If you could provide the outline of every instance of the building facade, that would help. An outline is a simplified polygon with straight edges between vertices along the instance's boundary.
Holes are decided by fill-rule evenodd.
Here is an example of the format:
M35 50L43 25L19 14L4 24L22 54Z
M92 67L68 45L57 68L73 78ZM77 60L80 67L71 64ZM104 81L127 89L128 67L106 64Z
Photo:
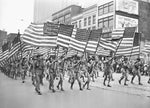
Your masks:
M92 29L96 29L97 24L96 23L97 19L96 21L97 16L96 18L97 13L96 15L97 11L97 4L93 5L87 8L83 9L83 11L79 14L75 16L73 16L71 20L71 24L72 24L77 28L86 29L91 30Z
M0 30L0 48L7 40L7 32L2 30Z
M139 3L137 1L131 0L110 0L106 1L101 1L98 3L97 12L98 28L102 28L104 29L103 32L104 33L103 37L108 38L111 36L111 34L110 36L112 30L115 29L121 29L125 27L137 27L137 31L138 31L138 27L139 11Z
M70 24L71 24L71 18L76 15L80 13L81 13L83 8L80 6L74 5L70 5L72 6L69 6L59 11L52 14L52 21L55 23Z
M60 23L71 24L75 25L76 28L87 29L98 29L102 28L103 30L103 37L106 38L110 38L112 30L115 29L121 29L125 27L137 27L137 29L136 31L142 34L142 40L150 40L150 35L149 37L150 31L150 0L107 0L103 1L101 0L96 4L91 6L83 9L83 8L79 6L75 6L74 11L73 10L74 4L72 7L72 5L55 13L52 15L53 19L53 22Z

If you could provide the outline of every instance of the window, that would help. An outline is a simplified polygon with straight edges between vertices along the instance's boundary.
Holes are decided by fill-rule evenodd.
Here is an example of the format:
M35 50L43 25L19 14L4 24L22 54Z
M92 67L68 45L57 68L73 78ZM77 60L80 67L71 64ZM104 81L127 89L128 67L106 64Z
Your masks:
M98 26L99 28L103 28L103 19L99 19L98 22Z
M108 8L108 4L105 4L104 7L104 12L103 10L104 14L105 14L109 12Z
M110 13L108 12L113 12L113 2L110 2L108 3L98 7L98 14L99 16L105 14Z
M113 17L111 17L113 16L109 17L109 28L113 28Z
M110 2L109 5L109 12L113 12L113 2Z
M113 28L113 16L108 16L110 17L103 18L98 20L98 28Z
M73 22L75 23L72 23L76 29L77 27L77 22Z
M103 6L100 6L98 9L98 14L99 16L103 14Z
M88 25L91 25L91 17L88 17Z
M84 18L84 26L87 26L87 18Z
M93 15L93 24L97 23L96 22L96 15Z
M103 25L104 28L108 28L108 17L107 17L103 19L104 24Z
M79 22L79 28L81 28L81 19Z

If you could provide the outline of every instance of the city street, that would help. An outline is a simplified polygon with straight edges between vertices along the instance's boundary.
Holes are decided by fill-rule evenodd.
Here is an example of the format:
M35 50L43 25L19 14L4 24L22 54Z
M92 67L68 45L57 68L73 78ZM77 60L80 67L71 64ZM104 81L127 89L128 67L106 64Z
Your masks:
M105 87L102 84L102 73L101 73L99 78L94 82L91 83L91 90L88 90L84 89L83 91L79 91L78 84L79 83L75 82L74 89L72 90L69 88L70 86L66 79L64 82L64 87L65 91L64 92L57 90L56 89L56 93L52 93L52 92L48 90L48 83L44 78L44 86L41 86L42 95L37 95L32 85L29 76L26 80L26 83L22 84L20 79L16 80L11 79L6 76L2 73L0 73L0 108L149 108L150 106L150 85L146 84L145 80L146 81L149 77L142 77L144 85L142 86L137 85L137 79L135 79L135 84L133 85L129 84L128 87L124 87L123 85L119 85L117 81L121 74L114 74L114 79L116 80L111 83L112 87L111 88ZM55 82L57 83L57 79Z

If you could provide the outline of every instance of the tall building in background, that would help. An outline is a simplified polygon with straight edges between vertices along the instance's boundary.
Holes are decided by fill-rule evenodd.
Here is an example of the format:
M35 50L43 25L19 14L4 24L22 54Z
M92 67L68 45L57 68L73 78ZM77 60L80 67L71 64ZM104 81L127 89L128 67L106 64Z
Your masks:
M7 32L2 30L0 30L0 48L3 44L3 43L7 41Z
M77 15L72 17L71 21L71 25L72 24L77 28L88 29L89 30L98 28L95 26L97 26L96 21L97 21L96 17L97 19L97 4L95 4L93 5L88 7L84 9L83 9L81 13Z
M71 24L71 18L76 15L77 15L82 12L83 8L80 6L75 5L71 5L63 9L52 14L52 21L56 23Z

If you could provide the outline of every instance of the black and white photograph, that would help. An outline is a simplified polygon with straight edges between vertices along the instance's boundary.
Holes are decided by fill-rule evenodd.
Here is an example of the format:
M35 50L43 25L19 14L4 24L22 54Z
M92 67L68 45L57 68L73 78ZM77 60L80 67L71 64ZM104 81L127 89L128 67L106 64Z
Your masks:
M0 108L150 108L150 0L0 0Z

